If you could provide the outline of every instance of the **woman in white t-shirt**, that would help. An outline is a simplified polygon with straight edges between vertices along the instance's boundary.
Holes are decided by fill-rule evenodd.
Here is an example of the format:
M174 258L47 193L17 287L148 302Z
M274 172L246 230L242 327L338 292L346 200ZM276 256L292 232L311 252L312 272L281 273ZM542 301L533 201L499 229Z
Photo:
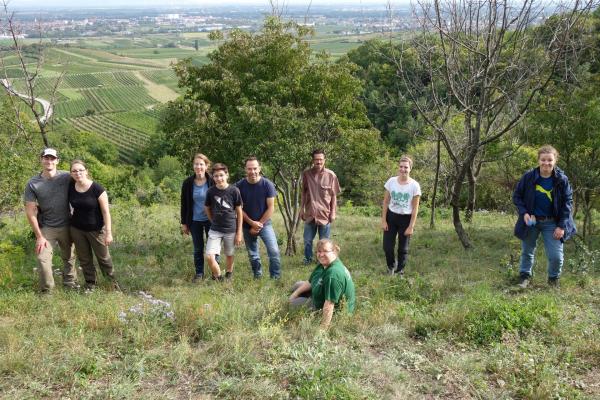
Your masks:
M413 162L408 156L402 156L399 161L398 176L391 177L384 185L385 189L382 214L383 244L389 274L398 274L403 275L407 257L410 238L413 233L417 217L421 191L419 183L409 176ZM399 243L396 258L394 252L397 235Z

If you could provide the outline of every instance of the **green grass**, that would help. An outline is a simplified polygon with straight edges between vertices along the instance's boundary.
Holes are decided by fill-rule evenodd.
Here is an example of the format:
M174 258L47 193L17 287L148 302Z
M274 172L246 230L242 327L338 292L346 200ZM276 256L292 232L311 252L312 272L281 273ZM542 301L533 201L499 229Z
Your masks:
M341 244L343 260L351 272L357 288L357 310L354 316L335 315L332 329L325 333L318 330L319 315L286 309L287 290L295 280L307 278L312 268L301 265L301 256L284 256L282 281L253 281L244 249L236 251L235 279L232 284L190 283L193 273L191 239L179 234L177 206L142 207L125 203L112 206L115 242L111 249L120 281L127 291L121 293L99 290L89 295L57 291L51 298L37 295L31 237L23 215L4 219L0 274L0 385L3 398L68 398L167 399L189 398L424 399L432 398L477 399L593 399L599 397L600 359L600 304L598 289L600 270L589 270L585 276L565 269L560 290L550 290L545 283L545 263L540 253L531 290L514 291L517 272L508 259L519 252L519 243L511 236L513 217L496 214L477 214L473 224L467 226L476 248L468 253L459 246L449 219L438 220L437 231L425 228L425 216L418 221L405 281L385 275L379 219L341 212L333 228L334 238ZM117 315L142 301L136 292L142 290L170 303L176 319L164 319L155 313L121 322ZM276 214L275 225L281 242L284 238L281 218ZM567 259L574 256L575 249L571 242L566 248Z

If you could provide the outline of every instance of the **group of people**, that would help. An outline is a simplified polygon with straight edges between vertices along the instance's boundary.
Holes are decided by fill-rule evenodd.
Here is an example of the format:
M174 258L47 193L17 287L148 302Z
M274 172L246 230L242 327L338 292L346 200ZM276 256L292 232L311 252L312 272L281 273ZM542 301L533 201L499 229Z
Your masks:
M209 266L211 278L216 281L231 280L233 276L235 247L245 244L254 278L259 280L263 274L259 248L259 237L265 246L269 260L269 275L273 280L281 277L281 259L276 234L271 220L277 195L275 184L261 174L261 165L257 157L249 157L244 162L246 177L230 185L228 167L221 163L212 164L206 155L199 153L193 157L193 174L184 180L181 191L181 231L192 236L195 273L192 282L201 282L205 276L205 259ZM39 268L41 290L48 293L53 287L52 255L54 247L60 247L63 261L63 285L75 289L77 282L73 251L74 246L84 274L87 289L96 286L96 273L92 254L96 255L101 271L117 286L108 247L112 241L111 220L106 192L100 184L91 180L84 162L80 160L71 161L71 173L57 170L58 152L48 147L41 154L42 172L30 179L25 190L25 207L27 218L36 237L36 252ZM313 240L319 233L316 255L317 265L308 280L294 283L289 301L291 306L303 306L322 311L322 326L329 326L334 309L342 307L352 313L355 306L355 288L350 274L339 258L340 247L330 239L332 222L336 219L337 202L340 186L336 174L325 167L325 152L317 149L312 154L312 167L303 172L300 211L300 217L304 222L304 264L313 263ZM514 234L522 240L519 286L525 288L530 283L538 235L542 234L548 260L548 283L554 286L558 285L563 263L563 243L576 232L572 214L573 193L567 177L557 166L558 152L547 144L538 150L538 166L524 174L514 191L513 200L519 214ZM421 191L419 183L409 176L414 162L407 155L399 159L397 175L388 179L384 185L381 223L387 272L402 277L406 266L410 239L413 234L418 214ZM225 274L220 267L221 250L225 258Z
M36 238L35 252L37 257L40 283L40 290L44 293L49 293L55 286L53 274L52 261L54 249L59 247L63 265L63 287L73 289L79 288L74 253L74 248L84 275L86 289L93 290L97 284L97 276L93 257L95 256L102 272L112 283L113 287L118 289L118 284L115 279L113 265L108 247L113 241L112 226L107 193L100 184L91 180L85 163L80 160L73 160L70 165L70 172L56 170L60 159L57 150L50 148L45 148L40 155L41 172L30 179L25 188L24 196L26 216Z

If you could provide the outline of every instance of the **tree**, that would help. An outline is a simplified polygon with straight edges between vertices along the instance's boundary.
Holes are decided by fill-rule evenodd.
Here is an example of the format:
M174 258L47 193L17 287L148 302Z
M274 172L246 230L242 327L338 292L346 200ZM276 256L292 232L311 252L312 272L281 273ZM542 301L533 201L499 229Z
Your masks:
M23 118L19 104L24 104L28 113L32 115L45 147L50 147L48 136L48 125L53 115L53 106L63 72L55 79L47 99L38 98L37 85L44 60L45 45L42 43L41 26L37 29L40 33L39 42L29 46L24 46L20 39L20 32L13 13L9 10L7 1L2 1L4 21L3 31L8 32L12 42L12 48L8 52L0 50L0 66L3 71L3 76L0 80L0 84L9 96L14 115L14 123L19 132L25 135L30 135L30 130ZM14 80L9 66L16 67L18 74ZM12 56L16 61L9 60Z
M569 9L555 8L557 14L548 28L549 36L535 35L534 27L543 17L543 9L536 0L526 0L520 3L491 0L478 1L470 0L433 0L419 3L417 14L421 24L421 32L414 37L409 48L397 55L398 76L408 97L413 101L423 119L438 135L454 166L451 197L454 228L464 248L473 247L461 221L461 196L464 183L468 184L470 201L474 207L476 181L479 168L487 147L511 132L525 116L534 100L549 83L559 67L559 62L567 60L566 53L573 50L571 34L580 24L591 4L575 0ZM404 59L416 56L428 72L428 80L413 76ZM449 123L457 118L462 122L462 132L457 136L449 131ZM422 96L425 91L430 95Z
M214 161L224 162L234 169L241 169L242 160L249 155L256 155L270 172L279 194L277 201L282 213L287 235L286 254L294 254L296 250L295 233L299 224L299 206L302 171L309 165L311 149L322 148L336 152L347 139L359 135L374 147L379 146L378 135L373 135L364 108L357 98L361 90L360 81L351 75L355 66L349 62L333 63L325 53L313 54L306 38L312 34L309 29L292 22L283 22L276 17L267 18L260 32L254 33L233 30L217 49L209 55L209 64L196 66L189 60L178 63L175 68L181 87L186 88L183 97L169 104L162 120L163 140L167 141L172 152L187 164L195 151L202 150ZM223 39L222 33L212 33L212 39Z

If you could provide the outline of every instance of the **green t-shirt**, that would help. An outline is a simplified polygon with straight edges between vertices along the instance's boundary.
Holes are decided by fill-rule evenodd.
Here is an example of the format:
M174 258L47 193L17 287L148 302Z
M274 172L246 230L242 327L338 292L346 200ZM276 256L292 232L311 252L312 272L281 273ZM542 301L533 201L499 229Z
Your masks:
M345 301L347 312L352 313L355 307L355 288L352 279L348 270L338 258L328 268L324 268L320 263L314 270L309 279L311 286L312 301L316 309L322 309L326 300L333 302L338 309L343 299Z

